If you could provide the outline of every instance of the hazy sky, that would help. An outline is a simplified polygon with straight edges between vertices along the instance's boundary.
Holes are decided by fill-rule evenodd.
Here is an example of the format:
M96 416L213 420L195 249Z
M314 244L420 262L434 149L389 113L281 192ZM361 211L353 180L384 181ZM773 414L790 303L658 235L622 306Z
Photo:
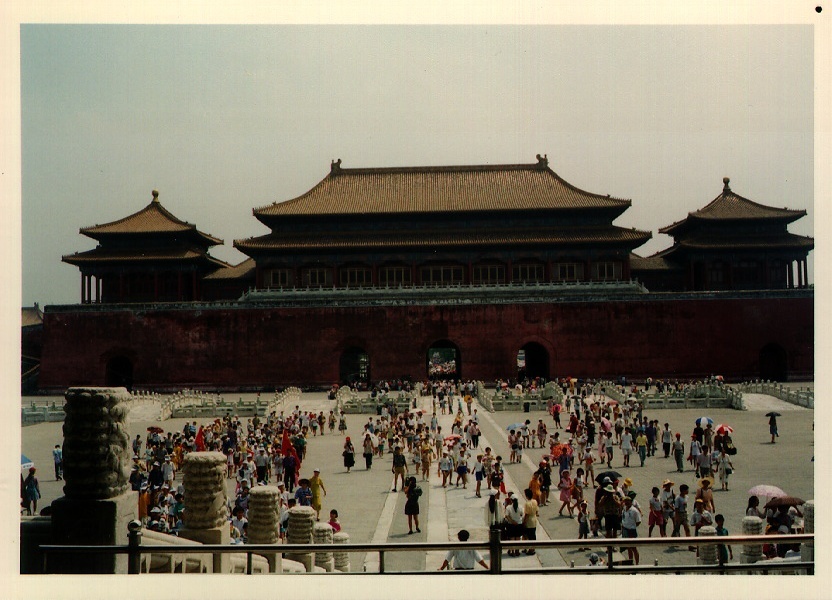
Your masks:
M61 255L92 249L96 242L78 233L79 228L119 219L146 206L156 188L166 209L226 242L211 254L235 264L246 257L232 248L233 240L267 232L253 217L252 208L297 197L327 175L331 159L341 158L345 167L534 163L536 153L548 154L550 167L567 181L588 191L632 199L632 206L615 224L653 231L653 240L635 251L644 256L668 247L672 240L657 231L708 203L722 191L722 178L729 175L734 192L763 204L809 211L790 231L813 236L813 29L809 26L222 26L21 25L23 305L79 302L79 269L61 262Z

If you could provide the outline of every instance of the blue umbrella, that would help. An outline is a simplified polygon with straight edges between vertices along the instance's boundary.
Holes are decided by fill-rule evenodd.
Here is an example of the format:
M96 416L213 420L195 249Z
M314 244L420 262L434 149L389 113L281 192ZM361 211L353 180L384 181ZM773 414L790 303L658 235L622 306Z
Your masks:
M26 469L27 469L34 466L34 462L32 461L27 457L25 455L21 454L21 470Z
M713 425L714 423L713 419L709 417L704 416L702 417L697 418L695 422L697 426L704 427L708 425L708 424Z
M526 423L516 423L506 427L507 432L508 431L521 429L525 424Z

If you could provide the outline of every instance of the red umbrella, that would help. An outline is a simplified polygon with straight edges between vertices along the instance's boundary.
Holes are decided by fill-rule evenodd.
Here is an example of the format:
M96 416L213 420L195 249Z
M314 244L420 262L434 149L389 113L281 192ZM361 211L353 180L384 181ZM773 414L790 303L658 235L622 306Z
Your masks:
M615 400L608 400L607 403L608 405L615 406L619 404L619 402Z
M732 427L728 425L724 424L719 424L716 429L716 433L723 435L727 433L733 433L734 431Z
M453 441L461 439L461 436L457 434L453 434L444 438L445 441Z
M611 423L607 418L603 417L601 419L601 424L602 428L606 431L610 431L612 427Z

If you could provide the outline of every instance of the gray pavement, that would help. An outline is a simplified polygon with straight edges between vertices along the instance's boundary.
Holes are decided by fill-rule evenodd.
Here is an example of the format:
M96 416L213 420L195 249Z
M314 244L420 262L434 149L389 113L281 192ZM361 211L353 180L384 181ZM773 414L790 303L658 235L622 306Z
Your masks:
M354 542L388 541L393 542L436 542L454 539L459 528L469 529L473 540L487 540L484 516L485 499L476 498L471 483L467 489L442 488L433 468L429 482L418 481L424 492L420 502L422 532L408 536L403 493L391 493L391 457L375 458L371 469L366 471L360 449L352 473L347 473L342 462L343 435L326 433L310 439L302 471L305 476L318 466L327 491L321 516L336 508L344 529ZM733 534L739 534L750 487L762 483L772 484L806 500L814 498L813 427L814 412L765 396L746 394L747 412L724 409L705 411L715 422L731 424L735 430L733 437L739 453L732 459L735 467L728 491L715 491L716 511L725 515L727 529ZM22 452L36 463L43 496L39 508L62 495L62 484L53 475L51 451L56 443L62 443L61 423L47 423L22 428ZM619 451L611 466L633 480L637 497L645 511L651 488L668 476L678 485L686 482L693 490L696 483L692 468L677 474L672 458L664 459L660 450L658 457L648 458L645 467L639 467L637 457L630 468L623 468ZM504 427L527 418L534 423L542 417L552 432L553 420L541 411L488 413L479 407L482 435L480 446L490 445L497 455L509 456ZM543 565L586 564L589 552L539 552L536 556L504 557L504 566L512 568L534 568ZM576 539L577 520L556 515L560 502L542 507L538 539ZM443 558L442 553L388 553L386 561L387 571L437 569ZM667 409L644 414L649 418L655 418L688 437L701 410ZM523 464L506 465L507 488L522 493L542 452L528 449ZM643 549L641 563L680 564L693 562L693 554L681 548ZM147 410L138 408L129 421L130 435L145 434L147 427L156 423L166 430L180 431L187 419L173 419L158 424ZM322 394L304 394L300 401L302 410L330 410L335 405ZM770 409L783 413L778 420L780 435L776 444L770 444L766 414ZM377 570L376 555L355 555L351 557L352 570ZM347 415L348 431L359 449L358 436L369 415ZM439 417L444 432L450 432L451 416ZM430 412L430 398L424 397L420 407ZM647 536L647 518L638 530L640 536ZM233 494L234 481L228 480L229 494Z

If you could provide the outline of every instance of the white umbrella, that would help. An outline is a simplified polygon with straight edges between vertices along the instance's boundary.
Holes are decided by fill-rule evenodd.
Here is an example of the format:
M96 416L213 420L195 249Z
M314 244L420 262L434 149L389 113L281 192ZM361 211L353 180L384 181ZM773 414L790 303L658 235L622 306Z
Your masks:
M768 484L761 484L755 486L748 490L749 495L768 498L783 497L787 496L786 492L776 486Z

